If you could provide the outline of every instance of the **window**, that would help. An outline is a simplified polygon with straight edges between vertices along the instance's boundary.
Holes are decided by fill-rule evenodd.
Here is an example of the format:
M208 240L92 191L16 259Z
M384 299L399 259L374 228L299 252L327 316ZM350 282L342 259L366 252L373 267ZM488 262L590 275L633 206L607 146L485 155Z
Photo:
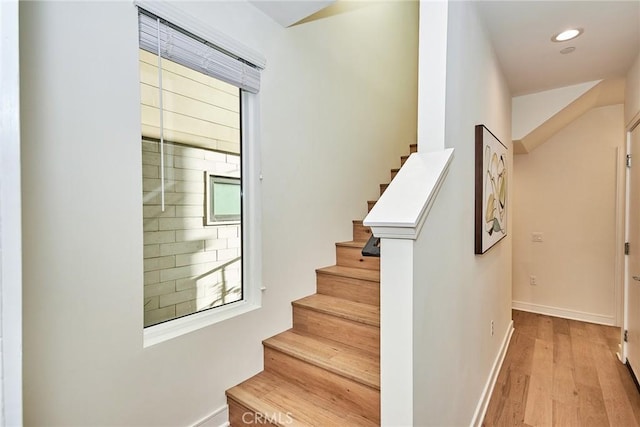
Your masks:
M231 178L216 175L206 172L205 175L206 182L205 211L206 225L219 225L223 224L236 223L241 221L241 182L239 178Z
M144 311L145 345L150 345L259 306L259 230L256 226L259 202L257 144L254 121L257 116L256 94L259 87L259 68L209 43L201 34L206 33L198 22L191 25L200 35L185 30L140 8L140 55L144 252ZM245 135L252 140L250 145L244 139Z

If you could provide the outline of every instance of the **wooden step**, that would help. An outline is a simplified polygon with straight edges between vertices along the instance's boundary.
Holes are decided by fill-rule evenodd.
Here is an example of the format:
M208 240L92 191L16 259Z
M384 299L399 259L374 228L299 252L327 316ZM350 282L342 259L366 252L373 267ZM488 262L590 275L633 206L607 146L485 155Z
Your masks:
M416 153L418 150L417 143L413 143L415 144L410 144L410 153Z
M401 165L404 165L407 160L409 156L408 155L406 156L401 156Z
M396 169L391 169L391 179L393 180L399 171L401 169L397 168L394 168Z
M380 184L380 195L382 195L389 185L390 184Z
M380 278L380 271L373 270L345 267L335 265L316 270L317 282L317 292L320 294L331 296L355 302L379 306L380 304L380 290L379 286Z
M257 418L255 413L246 407L231 398L227 394L227 403L229 415L229 425L236 427L240 426L241 427L253 426L257 425L255 418ZM270 423L265 420L262 425L273 426L276 424Z
M229 417L231 426L235 427L239 426L268 425L301 427L306 426L372 426L379 425L379 421L372 421L355 413L342 411L333 411L329 408L335 407L335 400L324 399L314 393L311 388L296 385L273 373L264 371L226 391L229 404Z
M314 336L302 334L291 329L263 341L264 346L303 361L337 375L374 389L380 390L380 371L379 361L372 354L346 344ZM295 381L305 381L304 376L295 378ZM291 373L282 373L281 375L289 376Z
M375 205L376 201L367 201L368 208L368 212L370 212L374 205Z
M370 227L363 225L363 220L353 220L353 241L360 241L367 242L370 237L372 233Z
M379 365L379 358L369 353L339 342L302 334L290 330L263 341L265 371L277 374L297 386L312 389L313 393L328 400L332 400L336 409L352 412L375 421L379 421L379 392L380 388Z
M336 264L340 266L363 268L376 270L380 270L380 257L364 257L361 252L365 242L359 242L351 241L349 242L340 242L336 243Z
M315 294L293 302L293 329L300 333L316 335L323 338L329 339L367 351L375 355L379 355L380 319L380 307L341 299L325 295Z

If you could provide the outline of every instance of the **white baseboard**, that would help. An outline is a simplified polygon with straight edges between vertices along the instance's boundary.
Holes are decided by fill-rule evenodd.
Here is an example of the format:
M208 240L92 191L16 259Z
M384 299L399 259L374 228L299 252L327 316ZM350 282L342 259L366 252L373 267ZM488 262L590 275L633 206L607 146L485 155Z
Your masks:
M512 301L512 309L563 318L611 326L617 326L614 315L609 316L566 309L518 301Z
M496 382L499 373L501 368L514 330L513 321L511 321L506 332L500 349L497 355L479 401L470 426L478 427L482 425Z
M228 405L224 405L199 421L192 425L192 427L228 427L230 426L229 422Z

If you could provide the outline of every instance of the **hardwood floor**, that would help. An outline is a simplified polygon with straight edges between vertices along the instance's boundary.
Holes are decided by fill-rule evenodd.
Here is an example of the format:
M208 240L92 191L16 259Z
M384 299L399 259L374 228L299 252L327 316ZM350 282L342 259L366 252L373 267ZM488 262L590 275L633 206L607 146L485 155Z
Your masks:
M616 355L620 334L619 328L598 325L513 310L513 317L515 330L503 365L498 377L483 425L488 426L558 426L565 427L608 426L623 427L640 426L640 395L626 366L619 362Z

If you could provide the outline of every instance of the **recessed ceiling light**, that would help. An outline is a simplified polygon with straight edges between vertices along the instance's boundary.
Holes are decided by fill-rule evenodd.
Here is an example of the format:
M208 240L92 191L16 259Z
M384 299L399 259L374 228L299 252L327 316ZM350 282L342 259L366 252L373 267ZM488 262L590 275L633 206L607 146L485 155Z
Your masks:
M571 28L573 29L568 29L559 33L554 35L551 39L551 41L556 42L562 42L574 39L583 33L583 29L581 28Z
M560 51L561 54L567 54L571 53L576 50L576 48L571 46L572 47L568 47L564 48L561 50Z

